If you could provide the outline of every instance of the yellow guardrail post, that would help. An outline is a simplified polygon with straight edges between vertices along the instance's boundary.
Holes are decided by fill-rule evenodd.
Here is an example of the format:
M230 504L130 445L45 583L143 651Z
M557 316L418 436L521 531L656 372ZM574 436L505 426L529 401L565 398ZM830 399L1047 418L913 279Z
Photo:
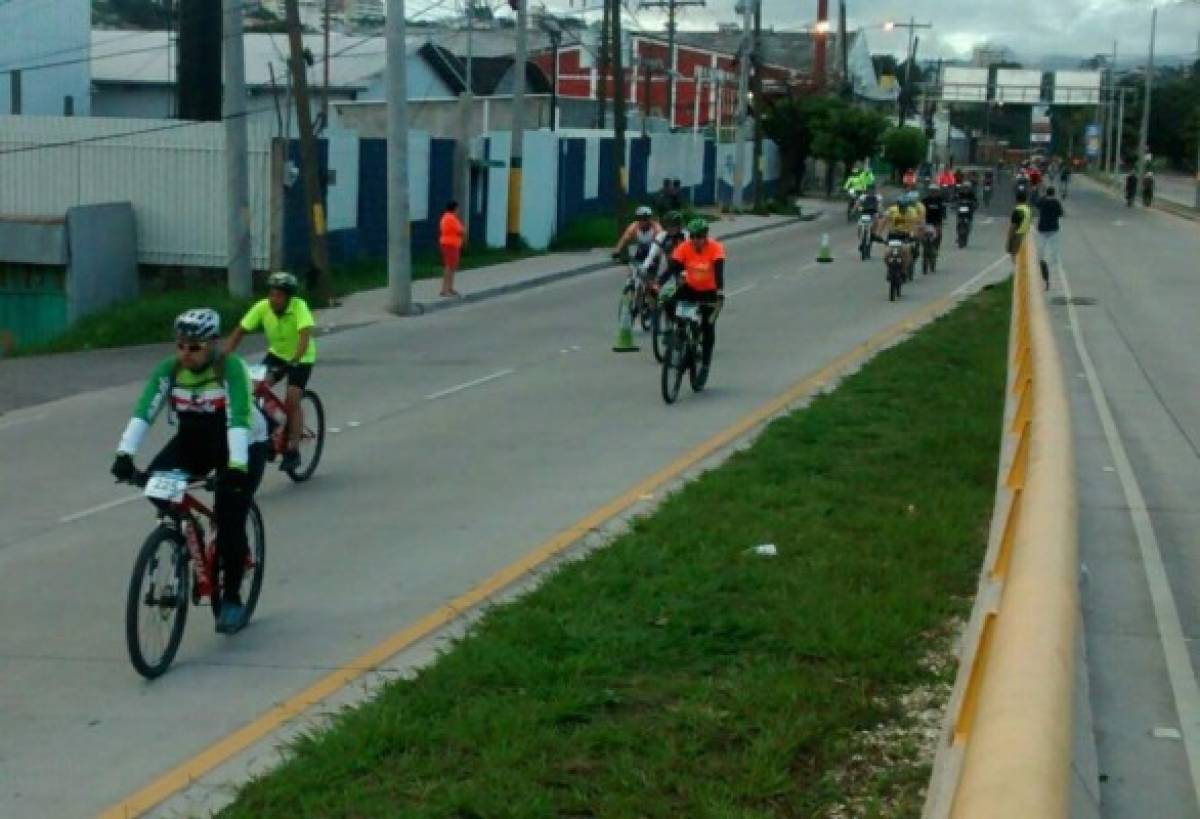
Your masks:
M1033 239L1028 236L1016 258L1009 350L1009 374L1003 440L989 547L973 614L965 632L959 670L923 814L926 819L1064 819L1068 816L1077 615L1077 545L1074 460L1067 394L1046 306L1034 279L1037 264Z

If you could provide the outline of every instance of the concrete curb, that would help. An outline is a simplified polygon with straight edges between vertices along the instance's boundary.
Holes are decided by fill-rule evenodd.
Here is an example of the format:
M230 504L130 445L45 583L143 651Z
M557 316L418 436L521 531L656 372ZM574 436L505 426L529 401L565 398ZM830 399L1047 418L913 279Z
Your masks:
M414 302L414 310L410 318L454 308L529 289L614 267L614 262L606 260L569 269L551 272L522 281L501 285L457 298L428 301ZM814 220L822 216L825 211L819 210L814 215L794 218L786 221L744 229L719 237L721 241L733 240Z

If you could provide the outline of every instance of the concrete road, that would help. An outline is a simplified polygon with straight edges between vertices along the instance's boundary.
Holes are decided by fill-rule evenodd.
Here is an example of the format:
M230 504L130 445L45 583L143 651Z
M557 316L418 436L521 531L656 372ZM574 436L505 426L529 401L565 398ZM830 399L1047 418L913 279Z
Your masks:
M86 816L104 808L478 582L836 357L938 297L961 287L986 268L1007 275L1002 256L1004 221L979 224L971 248L944 252L941 272L911 286L900 303L888 303L881 261L855 259L853 227L841 219L827 219L729 242L728 304L720 322L710 389L667 408L658 394L658 373L645 338L640 354L612 354L619 275L608 271L422 318L388 321L325 338L313 383L326 402L332 428L324 462L313 482L298 486L271 472L259 494L268 532L267 577L255 621L234 639L214 635L206 610L193 610L176 664L165 677L147 684L132 671L123 646L123 607L132 559L153 521L148 504L107 477L113 449L141 383L124 383L9 413L0 422L0 771L0 815L10 819ZM817 266L812 260L820 231L832 232L837 263ZM144 463L170 431L160 422L138 462Z
M1072 396L1077 454L1083 602L1092 700L1101 777L1101 815L1115 819L1193 819L1200 816L1197 794L1200 741L1200 695L1195 684L1200 632L1200 507L1200 375L1196 352L1200 347L1200 288L1197 281L1200 240L1195 224L1155 211L1128 208L1093 183L1081 179L1067 203L1063 237L1065 276L1055 276L1048 296L1058 302L1068 295L1084 302L1072 307L1052 302L1052 314Z

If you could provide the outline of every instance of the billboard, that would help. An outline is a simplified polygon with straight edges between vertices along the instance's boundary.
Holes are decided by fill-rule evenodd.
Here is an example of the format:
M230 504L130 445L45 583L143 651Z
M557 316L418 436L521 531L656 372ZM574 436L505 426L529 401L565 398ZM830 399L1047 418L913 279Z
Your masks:
M1031 110L1031 120L1030 141L1033 146L1050 144L1052 137L1052 125L1049 113L1049 106L1043 105L1032 105Z
M1006 69L998 69L996 79L996 101L1011 103L1040 103L1041 99L1042 72L1034 70Z
M1101 72L1095 71L1055 71L1053 79L1053 103L1057 105L1096 105L1100 102L1102 78Z
M942 70L941 80L942 92L942 100L949 102L985 102L987 98L989 71L985 68L967 68L946 66Z

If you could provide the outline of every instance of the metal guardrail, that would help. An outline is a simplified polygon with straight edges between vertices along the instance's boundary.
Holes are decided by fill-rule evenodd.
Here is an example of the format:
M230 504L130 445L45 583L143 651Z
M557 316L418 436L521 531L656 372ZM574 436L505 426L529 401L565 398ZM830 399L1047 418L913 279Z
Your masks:
M1028 237L1017 255L1009 349L1009 374L1000 465L989 544L975 605L963 639L959 670L942 733L923 815L924 819L1067 819L1069 808L1076 645L1078 621L1076 505L1074 459L1068 400L1059 357L1038 277L1033 236Z

